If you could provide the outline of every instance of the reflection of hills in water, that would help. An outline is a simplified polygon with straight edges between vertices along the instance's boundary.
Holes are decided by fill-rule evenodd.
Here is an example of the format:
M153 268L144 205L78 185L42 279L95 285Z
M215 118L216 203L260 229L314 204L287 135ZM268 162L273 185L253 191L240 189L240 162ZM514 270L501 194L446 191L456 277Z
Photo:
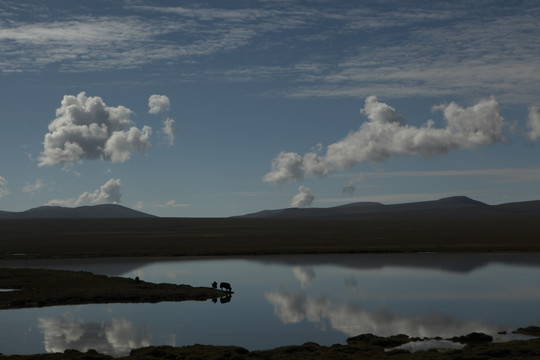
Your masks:
M332 265L365 270L389 267L401 267L412 268L433 269L457 273L467 273L491 264L502 264L506 265L540 267L540 254L534 253L498 254L456 253L404 253L402 254L340 254L318 255L304 255L274 256L255 258L258 262L282 264L292 266Z
M88 271L97 274L101 274L111 276L118 276L123 274L130 273L139 268L160 261L173 261L176 259L142 258L83 258L79 259L36 259L14 260L0 260L0 267L29 268L39 268L78 271Z
M446 272L461 273L467 273L491 264L498 264L519 266L540 267L540 253L506 253L502 254L454 253L411 253L381 254L375 253L373 254L336 254L314 255L288 255L241 257L232 257L166 258L116 258L94 259L58 259L16 260L0 260L0 267L17 267L44 268L79 271L85 271L112 276L131 273L137 269L155 263L165 262L222 261L236 261L240 259L267 264L281 264L297 268L317 265L332 265L361 270L378 269L386 267L399 267L442 270Z

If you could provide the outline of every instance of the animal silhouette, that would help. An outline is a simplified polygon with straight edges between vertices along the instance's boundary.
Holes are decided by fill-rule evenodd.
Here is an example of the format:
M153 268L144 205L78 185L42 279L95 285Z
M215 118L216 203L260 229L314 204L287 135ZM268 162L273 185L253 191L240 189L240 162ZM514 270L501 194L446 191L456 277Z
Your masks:
M232 290L230 283L226 282L221 282L220 285L220 289L223 290L227 290L225 291L231 292Z

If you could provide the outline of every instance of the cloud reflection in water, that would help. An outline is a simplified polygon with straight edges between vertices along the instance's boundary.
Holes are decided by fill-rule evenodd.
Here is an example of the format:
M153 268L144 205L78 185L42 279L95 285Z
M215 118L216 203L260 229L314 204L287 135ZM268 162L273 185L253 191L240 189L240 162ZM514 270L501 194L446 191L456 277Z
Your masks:
M100 323L85 323L71 319L67 315L62 318L39 318L39 327L44 336L44 343L46 352L62 352L68 349L76 349L84 352L90 349L94 349L101 353L116 355L120 355L128 353L132 349L151 345L150 342L151 335L147 328L142 328L136 329L131 322L125 319L114 319Z
M422 316L400 316L387 310L367 311L357 306L346 304L338 304L325 297L311 298L305 294L285 291L274 291L265 293L265 298L274 308L274 314L285 324L298 323L306 319L320 327L327 321L332 328L350 336L367 333L371 333L381 336L389 336L397 334L406 334L412 337L432 337L436 336L449 337L466 334L473 332L496 333L499 329L495 326L473 321L461 321L452 317L436 313L428 313Z
M315 272L311 266L292 266L292 271L295 278L299 280L301 284L301 287L304 288L308 287L316 277L316 273Z

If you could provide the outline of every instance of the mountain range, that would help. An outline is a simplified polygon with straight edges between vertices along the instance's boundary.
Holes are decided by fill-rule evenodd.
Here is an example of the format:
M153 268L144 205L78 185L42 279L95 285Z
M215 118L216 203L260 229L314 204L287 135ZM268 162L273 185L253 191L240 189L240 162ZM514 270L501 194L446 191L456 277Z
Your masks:
M378 218L386 216L413 217L417 216L438 217L446 216L463 217L472 217L507 214L540 215L540 200L534 201L505 203L498 205L491 205L463 196L455 196L436 200L386 205L376 202L358 202L327 208L290 208L274 210L268 210L247 214L239 217L246 218L271 218L276 219L280 218L297 219L317 218L346 219L377 217Z
M21 219L44 218L142 218L155 217L155 216L116 204L99 204L101 205L74 207L76 208L56 206L43 206L20 212L0 211L0 219Z
M429 218L446 217L481 217L497 215L512 215L539 216L540 221L540 200L532 201L506 203L497 205L491 205L463 196L456 196L437 200L386 205L376 202L357 202L333 207L321 208L288 208L273 210L266 210L233 217L233 218L276 219L342 219L398 217L403 218L420 216ZM56 206L43 206L20 212L0 211L0 219L64 218L150 218L156 216L116 204L103 204L99 205L75 207L75 208Z

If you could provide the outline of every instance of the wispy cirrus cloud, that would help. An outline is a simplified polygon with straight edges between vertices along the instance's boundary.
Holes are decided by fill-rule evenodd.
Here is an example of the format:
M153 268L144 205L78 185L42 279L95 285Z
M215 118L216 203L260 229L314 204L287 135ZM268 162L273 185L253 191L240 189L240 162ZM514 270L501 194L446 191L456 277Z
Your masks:
M30 193L32 194L46 187L48 185L41 179L36 179L36 181L32 184L33 183L28 183L24 186L22 187L22 191L26 193Z
M489 178L489 182L500 183L523 183L540 181L540 168L487 168L485 169L442 170L416 171L383 171L354 173L354 174L349 173L333 174L332 177L344 177L357 179L361 181L372 178L393 178L416 177L459 177L480 176Z
M165 202L154 202L150 205L153 207L158 208L164 208L183 207L189 207L193 205L184 203L179 203L175 200L173 199Z
M145 65L163 61L209 55L213 53L235 48L244 44L254 35L245 29L228 28L221 31L211 30L203 36L186 43L165 40L166 35L173 33L186 33L190 38L194 31L190 25L183 22L129 17L119 18L108 16L94 18L86 17L77 17L50 22L32 23L19 22L0 30L0 49L3 54L3 59L0 63L0 71L34 71L43 69L49 66L58 66L61 71L84 72L140 68Z
M485 2L481 9L466 3L437 3L427 7L420 3L404 3L397 1L374 3L354 2L350 3L320 2L310 4L271 2L250 3L246 6L201 2L184 6L162 6L127 2L114 5L121 16L104 11L95 16L80 16L80 12L67 10L59 16L51 12L49 17L39 17L47 9L25 11L34 15L32 23L14 15L15 2L9 2L2 8L9 21L1 21L0 40L0 71L38 71L52 66L63 71L80 72L142 68L148 65L165 64L176 67L189 66L189 78L208 81L220 80L270 82L286 80L274 93L294 97L365 97L374 93L387 97L434 96L450 95L468 97L504 96L504 101L518 103L535 103L536 85L540 79L537 50L540 46L540 10L531 3L515 3L494 0ZM228 59L208 65L204 58L225 55ZM250 53L250 58L245 57L246 48Z

